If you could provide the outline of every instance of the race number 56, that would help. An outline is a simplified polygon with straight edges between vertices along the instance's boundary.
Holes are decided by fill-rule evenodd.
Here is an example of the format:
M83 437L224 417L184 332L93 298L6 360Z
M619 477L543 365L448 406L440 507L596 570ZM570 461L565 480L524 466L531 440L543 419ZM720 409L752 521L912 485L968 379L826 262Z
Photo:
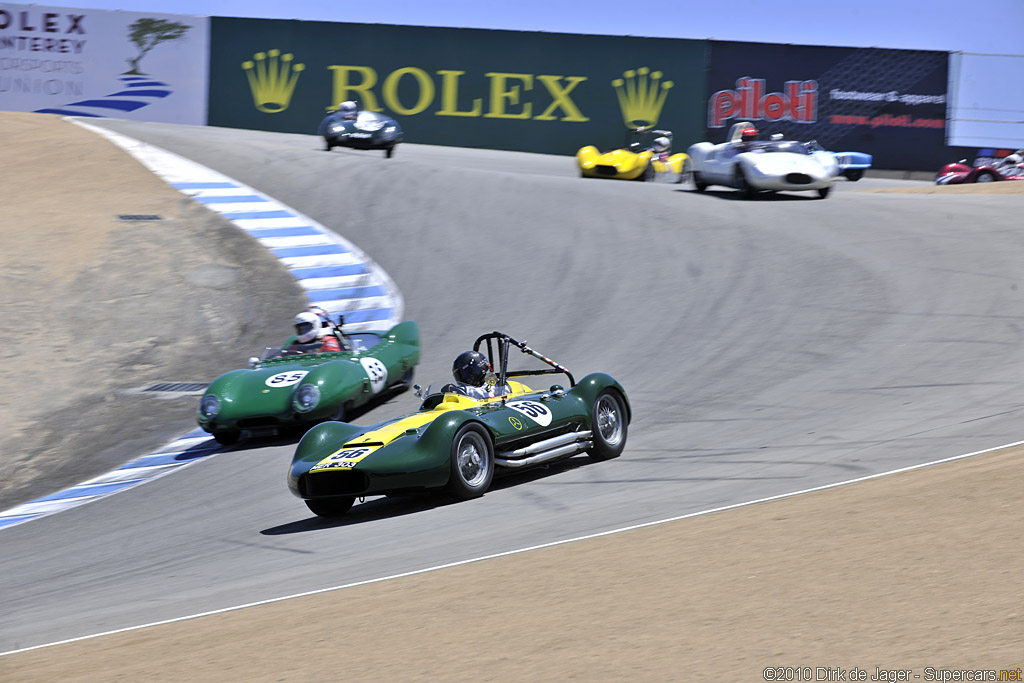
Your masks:
M549 409L541 403L532 401L516 401L507 403L507 406L523 414L539 424L543 426L549 425L552 419L552 415Z

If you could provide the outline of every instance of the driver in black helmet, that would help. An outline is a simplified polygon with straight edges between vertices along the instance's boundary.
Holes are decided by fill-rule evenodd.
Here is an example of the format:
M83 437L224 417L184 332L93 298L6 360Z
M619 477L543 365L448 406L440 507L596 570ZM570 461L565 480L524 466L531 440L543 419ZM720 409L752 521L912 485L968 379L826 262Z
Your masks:
M509 393L510 389L507 384L499 390L494 379L494 375L489 362L483 354L476 351L465 351L456 358L453 364L453 376L456 381L455 385L447 385L446 389L452 387L456 393L479 399L494 397Z

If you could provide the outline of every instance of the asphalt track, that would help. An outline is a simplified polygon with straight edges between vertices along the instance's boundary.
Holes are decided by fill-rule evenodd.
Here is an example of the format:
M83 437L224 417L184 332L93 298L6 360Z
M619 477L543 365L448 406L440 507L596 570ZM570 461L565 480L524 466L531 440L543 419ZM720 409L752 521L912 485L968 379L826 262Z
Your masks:
M102 125L198 161L284 202L352 240L385 268L405 295L406 317L419 321L425 350L417 381L438 384L448 379L451 359L484 331L505 330L568 366L578 377L600 369L620 379L635 411L625 454L612 462L592 463L584 457L501 481L482 499L454 505L435 497L367 500L340 523L324 523L311 516L283 483L294 442L250 442L142 487L4 531L0 559L0 652L415 570L814 487L1021 440L1016 373L1022 365L1019 219L1024 196L883 194L858 191L906 181L842 182L824 202L798 193L742 202L727 190L698 194L684 187L578 179L570 158L404 145L391 161L375 153L323 152L316 137L110 121ZM376 420L416 409L417 401L406 393L362 418Z

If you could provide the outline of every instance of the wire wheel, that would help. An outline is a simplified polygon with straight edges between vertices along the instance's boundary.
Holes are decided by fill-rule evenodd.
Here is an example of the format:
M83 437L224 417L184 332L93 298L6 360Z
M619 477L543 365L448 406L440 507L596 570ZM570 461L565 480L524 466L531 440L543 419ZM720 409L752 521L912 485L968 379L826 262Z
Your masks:
M463 500L480 496L489 488L494 473L494 461L493 448L489 435L483 427L476 423L468 423L461 428L453 441L451 461L451 472L448 489L456 497Z
M593 446L588 452L591 458L597 460L607 460L618 456L623 450L627 435L627 418L622 400L618 396L614 391L606 390L599 395L593 406L592 415Z

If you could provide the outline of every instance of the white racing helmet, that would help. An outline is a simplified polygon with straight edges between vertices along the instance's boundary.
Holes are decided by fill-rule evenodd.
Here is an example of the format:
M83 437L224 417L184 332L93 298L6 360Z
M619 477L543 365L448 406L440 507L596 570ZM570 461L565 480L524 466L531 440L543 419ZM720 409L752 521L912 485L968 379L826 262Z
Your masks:
M298 343L305 344L313 342L318 338L321 327L321 320L315 313L308 311L303 311L295 317L294 322L296 333L296 340Z
M652 145L654 150L660 153L665 152L669 150L671 146L671 142L669 138L664 136L662 136L655 139L654 140Z
M344 101L339 104L337 110L345 118L355 118L358 109L356 103L353 101Z

